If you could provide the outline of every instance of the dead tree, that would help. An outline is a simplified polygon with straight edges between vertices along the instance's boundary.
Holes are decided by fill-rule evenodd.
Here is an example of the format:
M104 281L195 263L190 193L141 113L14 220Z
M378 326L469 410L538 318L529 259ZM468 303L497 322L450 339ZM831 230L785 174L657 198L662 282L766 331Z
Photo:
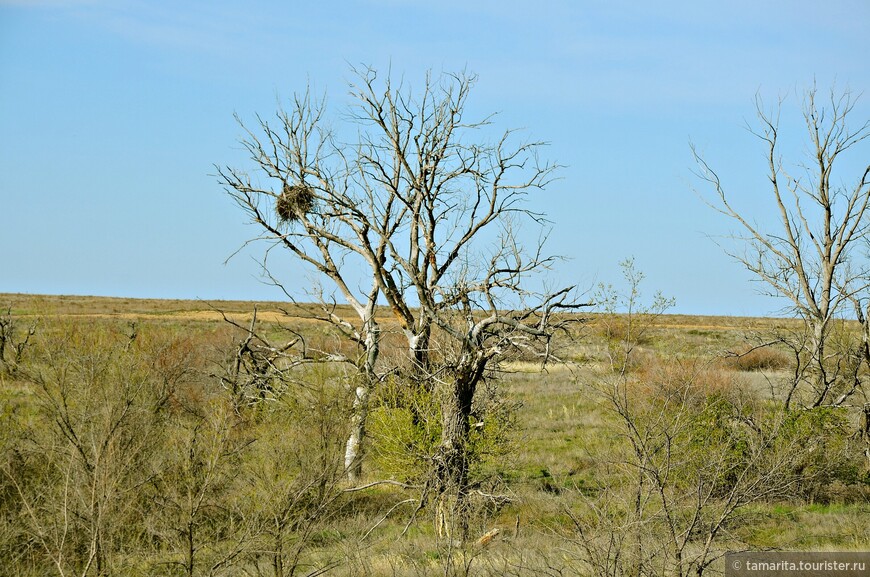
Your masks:
M834 170L842 156L870 135L870 121L850 127L856 100L851 93L831 93L827 103L823 102L814 86L805 96L803 112L808 138L808 160L793 170L780 156L779 106L773 113L765 112L760 97L756 102L759 129L752 131L764 144L768 168L769 194L779 221L766 228L734 205L719 176L693 148L700 175L713 189L711 206L737 223L742 233L736 235L746 250L730 254L759 279L772 295L787 299L794 314L805 322L806 332L786 344L796 353L797 365L783 401L786 407L794 405L813 407L828 405L839 406L862 388L858 370L860 364L870 362L870 352L863 338L854 338L846 348L833 345L833 334L839 320L856 313L865 335L867 330L864 310L870 297L870 270L865 255L870 208L870 164L849 184L841 185L840 174Z
M249 325L245 326L219 310L224 320L244 334L234 346L232 358L223 366L220 374L215 375L231 393L236 408L247 405L252 405L278 397L284 392L290 379L289 374L295 367L315 362L333 360L317 358L309 352L303 336L295 331L286 329L293 337L283 344L273 344L263 333L258 323L258 311L255 305Z
M543 255L540 243L531 243L532 250L522 249L514 229L521 224L543 225L542 216L527 209L523 203L528 192L546 187L557 168L537 158L543 142L521 142L512 130L500 133L490 142L491 117L472 122L465 119L468 96L476 78L466 74L427 76L422 90L415 95L401 83L394 85L390 77L381 80L373 69L356 71L351 114L358 135L353 144L342 143L323 124L324 104L306 94L295 99L291 111L278 111L276 126L262 119L244 142L265 185L235 169L218 169L225 188L264 233L260 238L288 250L317 271L358 313L353 321L331 314L323 317L361 346L359 372L364 378L357 397L358 410L348 448L348 457L358 459L351 445L363 440L366 400L372 388L385 374L403 373L409 386L422 386L441 391L442 443L433 459L433 494L464 494L467 488L467 442L471 409L477 386L512 350L535 350L542 362L549 358L551 338L567 319L556 314L578 308L571 288L533 291L529 280L547 270L555 259ZM408 345L402 367L379 358L381 327L375 315L380 305L392 312ZM280 206L287 189L298 191L304 186L304 198ZM365 278L365 290L356 289L359 278Z
M23 330L20 329L16 319L12 313L11 304L4 313L0 315L0 369L9 374L13 374L17 372L31 339L36 332L37 322L33 322Z
M242 170L218 167L219 180L230 195L260 230L260 235L250 242L260 240L270 243L263 261L263 267L274 281L281 286L276 277L268 273L267 258L270 251L278 247L288 251L315 271L336 289L356 313L356 320L341 317L333 307L324 306L326 314L322 319L336 327L363 349L356 363L363 382L357 389L357 406L354 429L348 437L346 465L350 479L355 479L361 471L361 446L363 441L367 397L379 377L376 371L381 330L375 315L381 288L377 272L385 258L387 237L372 234L372 229L393 229L395 216L390 206L378 213L377 198L354 184L354 169L321 121L324 102L316 100L308 92L294 99L290 110L279 110L273 123L258 116L258 131L248 130L243 142L259 175L267 179L262 186ZM358 291L354 272L361 267L371 272L369 289Z

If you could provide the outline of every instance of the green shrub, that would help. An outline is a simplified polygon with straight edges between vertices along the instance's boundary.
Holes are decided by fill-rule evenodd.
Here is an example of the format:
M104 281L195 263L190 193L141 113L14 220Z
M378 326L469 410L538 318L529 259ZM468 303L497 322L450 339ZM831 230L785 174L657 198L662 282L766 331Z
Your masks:
M442 420L440 409L439 391L406 385L399 379L392 379L378 392L373 401L368 423L368 430L371 442L370 453L375 469L385 476L408 482L422 482L431 472L431 459L436 453L441 442ZM484 381L475 395L470 422L467 449L471 479L480 479L494 462L511 451L517 404L507 399L496 381Z

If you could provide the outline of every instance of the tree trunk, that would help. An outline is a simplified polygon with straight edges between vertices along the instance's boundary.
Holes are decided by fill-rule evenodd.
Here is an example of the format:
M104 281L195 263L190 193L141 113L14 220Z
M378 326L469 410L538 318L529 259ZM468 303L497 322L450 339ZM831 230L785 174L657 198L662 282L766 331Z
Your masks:
M416 334L410 333L407 335L409 344L409 353L414 364L414 370L421 375L428 375L430 367L430 358L429 351L431 335L431 326L428 324L424 324L417 330ZM421 382L428 382L427 378Z
M867 462L866 466L869 471L870 469L870 403L865 403L863 406L863 411L861 427L861 437L865 445L864 452Z
M831 384L828 380L825 364L826 333L827 325L826 321L819 319L814 319L811 346L812 361L817 372L815 376L815 399L812 406L817 407L823 405L827 399Z
M368 313L368 319L364 325L366 353L361 373L365 384L356 387L351 418L351 431L346 443L344 466L349 482L355 482L362 476L362 464L364 453L364 448L369 395L377 380L375 367L379 354L380 327L374 320L374 313L371 309Z
M452 385L449 395L442 406L442 428L441 441L436 458L435 479L438 497L438 507L436 515L436 526L440 536L452 537L454 527L458 528L459 538L464 541L467 536L468 449L467 444L470 427L469 422L477 379L460 377Z
M457 383L450 397L446 401L442 411L442 432L439 453L439 464L443 470L439 479L445 488L463 489L467 479L467 463L466 444L469 431L469 419L471 411L471 395L469 389Z
M347 476L350 482L355 482L362 476L363 442L365 438L366 422L367 418L369 389L364 386L358 386L355 391L355 397L353 405L353 413L351 419L351 432L346 444L345 458L344 463Z
M416 398L417 393L431 394L433 389L433 382L430 371L430 351L431 325L423 324L415 332L405 328L404 332L408 342L408 353L411 364L407 381L411 391L411 398ZM411 416L411 423L414 428L424 427L427 419L425 415L421 415L416 401L411 401L408 406Z

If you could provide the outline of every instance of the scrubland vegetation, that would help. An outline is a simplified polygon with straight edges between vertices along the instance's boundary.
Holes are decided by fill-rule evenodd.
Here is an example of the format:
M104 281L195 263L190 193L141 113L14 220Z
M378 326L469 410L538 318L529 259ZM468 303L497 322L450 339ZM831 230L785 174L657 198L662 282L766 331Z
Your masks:
M870 234L870 166L853 184L832 184L832 163L870 136L870 122L850 131L845 121L856 103L848 91L820 104L815 87L806 93L803 111L811 153L794 178L780 156L779 116L756 102L772 202L780 217L766 230L734 206L719 176L695 150L699 176L712 192L710 205L739 227L737 260L771 293L789 304L787 320L668 317L673 301L659 294L643 297L643 275L630 259L623 263L623 292L604 284L595 291L547 283L560 258L545 253L546 217L527 208L525 198L550 184L559 167L541 158L544 142L523 140L512 129L493 135L490 117L469 121L463 112L475 78L469 73L428 75L417 97L404 84L365 68L353 71L350 112L339 117L359 138L353 145L335 137L324 102L303 91L269 120L259 116L241 141L251 167L217 167L218 181L256 231L265 277L288 297L286 305L9 296L0 324L0 392L3 408L0 466L0 563L10 575L358 576L499 575L701 576L722 573L724 552L765 549L866 550L870 542L870 403L866 389L870 360L870 269L865 250ZM312 304L297 303L268 258L281 250L312 277Z
M661 308L635 306L631 314L604 311L589 315L558 341L562 361L543 370L533 359L518 356L487 378L476 400L469 429L469 503L439 516L445 502L425 495L440 437L437 391L414 391L385 379L370 398L363 476L348 481L344 458L359 375L342 363L312 362L257 367L257 334L283 344L304 333L309 349L325 350L344 342L327 325L285 315L274 304L260 303L252 333L253 303L202 303L5 295L2 337L0 459L0 563L6 575L679 575L722 574L722 552L742 549L866 550L870 545L867 437L860 404L787 410L780 400L792 364L786 347L758 347L764 336L797 327L795 320L668 316ZM402 343L395 322L383 319L385 356ZM858 330L845 322L839 331Z

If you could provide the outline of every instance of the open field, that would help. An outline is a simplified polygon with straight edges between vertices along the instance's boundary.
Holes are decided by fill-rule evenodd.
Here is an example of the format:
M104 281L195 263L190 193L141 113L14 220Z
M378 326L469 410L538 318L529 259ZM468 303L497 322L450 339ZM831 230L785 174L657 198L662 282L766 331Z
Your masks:
M386 385L372 406L371 449L363 479L351 484L343 478L341 459L350 402L345 369L305 364L254 402L234 403L228 373L255 307L264 331L280 340L305 331L311 348L354 352L311 318L317 308L305 306L289 317L284 303L174 301L0 294L0 307L11 310L19 343L27 327L36 326L17 369L0 372L2 475L0 479L0 562L10 575L76 574L87 575L476 575L599 574L608 566L616 576L625 568L613 551L670 559L678 541L687 572L703 547L705 532L724 514L704 574L722 574L725 550L870 551L870 491L856 409L762 423L788 369L788 355L775 347L749 352L762 335L797 326L790 320L666 315L650 318L617 372L613 368L620 317L592 315L558 347L559 362L542 371L533 360L517 358L490 381L492 404L480 422L479 458L471 468L477 481L466 540L436 532L432 502L418 508L425 485L425 454L427 423L423 434L406 423L401 399ZM636 481L632 440L618 412L630 404L638 437L646 444L642 466L666 473L660 487ZM741 483L754 474L759 479L793 479L769 492ZM783 430L756 448L748 426ZM722 403L741 410L723 416ZM751 466L733 465L748 454Z
M220 301L159 299L142 299L107 297L56 295L0 294L0 301L6 307L11 306L15 314L29 316L51 315L114 316L121 318L149 318L160 315L178 316L187 313L208 314L207 320L221 320L217 310L228 312L250 314L255 305L262 311L278 312L291 306L286 302ZM655 321L659 328L670 328L701 331L739 331L751 327L762 327L783 323L781 319L741 317L673 315L664 315ZM350 308L346 305L338 305L338 310L347 312Z

